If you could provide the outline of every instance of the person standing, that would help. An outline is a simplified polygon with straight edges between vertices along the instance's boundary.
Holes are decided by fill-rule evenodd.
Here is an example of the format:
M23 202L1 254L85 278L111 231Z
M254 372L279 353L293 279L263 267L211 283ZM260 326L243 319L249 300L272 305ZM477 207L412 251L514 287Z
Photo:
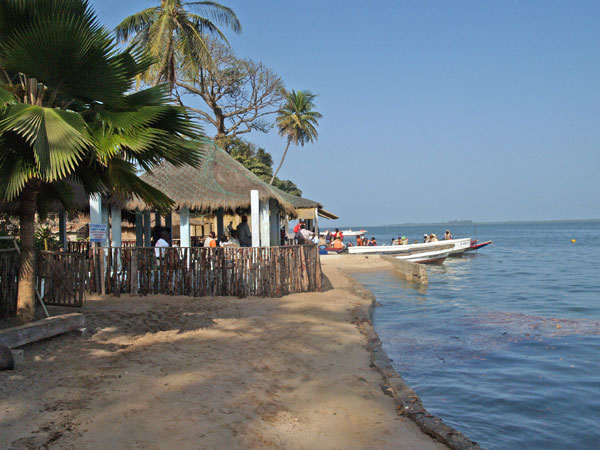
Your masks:
M165 250L160 249L163 248L168 248L169 246L168 240L169 238L169 234L166 230L162 230L160 234L160 238L156 241L155 246L155 254L156 258L159 258L165 254Z
M248 223L248 218L244 214L241 218L241 223L237 227L237 232L239 241L241 247L252 247L252 237Z
M308 244L312 243L312 240L314 236L313 232L307 229L306 229L304 224L301 224L299 234L300 238L299 239L299 244Z
M231 236L233 231L234 231L233 223L234 222L230 221L227 227L227 232L228 236Z

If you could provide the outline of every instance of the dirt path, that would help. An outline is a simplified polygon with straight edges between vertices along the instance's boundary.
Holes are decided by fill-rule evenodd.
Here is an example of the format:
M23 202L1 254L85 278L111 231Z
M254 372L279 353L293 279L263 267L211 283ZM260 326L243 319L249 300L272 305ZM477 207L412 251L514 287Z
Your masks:
M98 331L90 337L67 335L25 347L25 357L15 372L0 372L0 448L170 448L403 449L440 449L445 447L424 434L410 421L396 415L393 400L382 393L380 375L369 367L369 355L365 348L365 339L351 322L353 307L366 307L370 300L357 297L339 271L339 260L332 259L324 264L324 271L333 287L324 293L291 295L281 299L238 298L196 299L184 297L135 297L87 301L84 311L88 325Z

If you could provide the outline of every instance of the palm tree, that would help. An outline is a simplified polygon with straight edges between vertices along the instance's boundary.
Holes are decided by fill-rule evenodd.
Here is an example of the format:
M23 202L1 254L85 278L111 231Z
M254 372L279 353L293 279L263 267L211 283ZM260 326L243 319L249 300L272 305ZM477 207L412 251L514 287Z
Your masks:
M302 146L306 143L311 143L319 138L316 128L318 121L323 116L318 112L312 110L315 106L313 101L316 96L309 91L293 91L287 93L285 103L280 109L276 118L276 122L280 135L287 138L287 144L281 160L270 181L272 185L283 163L291 143Z
M154 84L165 82L173 89L177 80L177 72L195 73L195 69L210 60L208 47L204 36L214 36L227 42L225 36L217 25L227 26L237 33L241 32L241 26L233 10L218 3L210 1L185 2L180 0L160 0L160 6L145 9L123 20L116 28L117 38L122 42L131 41L135 45L141 45L158 61L143 76L144 81Z
M0 3L0 97L0 202L18 204L21 247L17 309L17 314L24 323L33 319L35 307L35 272L34 229L36 212L43 213L49 200L58 200L68 208L73 201L72 183L79 183L88 194L101 192L123 197L134 194L164 210L171 206L171 200L139 179L136 174L137 166L149 170L164 159L177 164L198 164L202 155L192 149L191 139L199 137L199 130L187 121L185 110L167 104L169 87L159 86L128 95L137 75L147 70L152 63L151 59L135 49L119 52L109 33L99 25L86 0L5 0Z

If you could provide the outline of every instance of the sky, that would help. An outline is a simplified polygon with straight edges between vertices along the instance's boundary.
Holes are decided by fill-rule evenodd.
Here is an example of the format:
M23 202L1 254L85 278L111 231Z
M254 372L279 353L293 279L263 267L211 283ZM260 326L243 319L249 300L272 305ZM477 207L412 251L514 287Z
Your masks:
M309 90L317 95L316 108L323 116L318 125L319 141L290 149L278 177L295 181L305 197L316 200L341 218L337 221L324 221L326 226L441 222L453 220L491 221L585 219L600 218L600 1L530 1L432 0L362 2L355 1L223 0L237 15L244 29L240 35L224 30L236 55L261 61L282 77L288 89ZM156 0L90 0L101 22L111 29L129 14L160 3ZM267 134L253 132L247 139L269 151L277 164L285 147L285 140L273 129ZM215 134L208 125L205 132Z

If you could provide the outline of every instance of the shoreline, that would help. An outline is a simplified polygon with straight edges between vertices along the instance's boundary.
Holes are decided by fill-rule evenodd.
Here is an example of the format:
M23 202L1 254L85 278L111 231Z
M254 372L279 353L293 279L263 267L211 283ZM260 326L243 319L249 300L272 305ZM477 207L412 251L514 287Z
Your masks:
M425 433L409 417L397 415L395 400L383 392L381 375L371 364L368 338L356 326L354 311L370 311L373 299L358 295L349 278L326 262L324 292L289 295L279 299L222 297L216 298L164 297L156 296L119 298L90 296L83 307L88 331L85 335L70 333L22 347L23 355L14 372L0 372L0 448L222 448L423 449L440 450L448 447Z
M444 423L442 419L429 413L424 407L420 398L404 380L394 368L384 349L373 324L373 319L377 302L375 295L342 269L338 269L343 275L347 277L352 287L358 295L370 299L371 303L367 310L358 308L353 311L356 325L367 339L368 343L368 349L371 355L371 365L378 370L386 384L385 393L393 398L397 405L397 414L406 416L416 423L422 431L438 440L454 450L481 450L480 446L461 432ZM358 268L347 269L346 272L366 272L386 270L395 271L394 266L383 258L377 256L382 261L381 266L375 265L364 269ZM374 260L376 256L371 256Z

